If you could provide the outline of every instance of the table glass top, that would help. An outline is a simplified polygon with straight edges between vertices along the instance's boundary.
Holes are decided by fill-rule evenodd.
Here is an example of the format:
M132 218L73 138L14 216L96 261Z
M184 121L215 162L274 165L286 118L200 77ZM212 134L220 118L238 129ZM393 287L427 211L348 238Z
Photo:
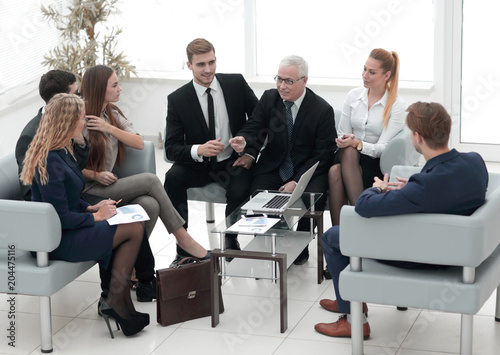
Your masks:
M321 197L322 193L310 193L304 192L301 197L291 206L283 212L278 214L274 213L265 213L248 210L242 208L250 198L246 200L224 220L215 227L211 232L214 233L226 233L228 228L232 226L243 218L259 217L280 219L280 220L265 232L257 232L249 230L238 230L237 234L252 234L257 235L270 236L274 234L278 237L283 237L297 224L301 217L310 210L310 207ZM280 193L277 191L266 190L265 192ZM255 194L264 190L257 190L251 197L255 196Z

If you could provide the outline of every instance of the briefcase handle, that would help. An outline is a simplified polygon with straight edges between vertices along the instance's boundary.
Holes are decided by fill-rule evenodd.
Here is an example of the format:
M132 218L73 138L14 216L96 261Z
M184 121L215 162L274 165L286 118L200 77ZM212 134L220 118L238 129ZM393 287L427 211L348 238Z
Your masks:
M183 257L174 268L180 268L181 266L190 264L195 263L199 263L204 262L199 259L195 257Z

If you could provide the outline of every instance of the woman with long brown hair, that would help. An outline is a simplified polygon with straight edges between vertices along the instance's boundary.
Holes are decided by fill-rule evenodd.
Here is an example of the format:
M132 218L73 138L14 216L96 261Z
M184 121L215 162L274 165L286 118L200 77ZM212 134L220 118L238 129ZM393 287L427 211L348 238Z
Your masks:
M69 94L57 94L50 101L46 107L36 134L27 152L20 179L26 185L32 185L32 200L51 203L61 219L62 235L60 245L49 254L50 258L73 262L95 260L105 269L112 268L110 285L107 297L100 305L100 310L105 318L111 335L108 317L114 318L120 325L125 335L130 335L140 332L149 322L149 315L137 312L134 307L130 297L130 290L127 286L144 233L144 224L140 222L111 226L105 220L116 214L115 201L110 199L101 201L96 205L90 205L80 198L84 185L84 179L74 157L72 141L80 136L85 123L85 114L84 103L78 96Z
M349 202L353 206L359 196L365 188L371 187L375 176L382 178L382 173L380 169L380 156L389 142L405 127L405 104L398 95L399 63L399 58L396 52L390 52L383 49L374 49L370 54L364 66L362 76L364 86L350 91L346 97L337 131L339 137L336 141L338 149L335 156L334 164L329 171L329 203L332 225L339 225L341 207Z
M185 222L174 207L164 189L162 184L156 175L151 173L138 174L118 179L112 172L115 165L120 165L125 153L125 146L143 150L144 143L140 135L135 131L131 122L127 120L122 112L114 103L119 100L121 90L116 73L109 67L102 65L97 65L87 70L84 74L81 86L81 92L86 108L87 121L84 133L90 144L90 154L86 169L82 170L86 181L84 192L98 196L117 200L121 199L123 204L140 204L146 211L151 219L145 223L146 234L149 237L159 216L168 232L173 234L182 248L192 255L199 258L208 258L209 253L189 235L183 226ZM138 301L150 301L156 297L155 277L151 275L151 280L143 282L140 278L137 290Z

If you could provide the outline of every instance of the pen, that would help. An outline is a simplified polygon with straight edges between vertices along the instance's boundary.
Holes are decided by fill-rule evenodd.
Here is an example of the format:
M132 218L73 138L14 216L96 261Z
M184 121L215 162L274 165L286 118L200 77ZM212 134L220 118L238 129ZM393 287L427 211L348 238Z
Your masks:
M123 200L121 199L119 200L114 204L117 205Z

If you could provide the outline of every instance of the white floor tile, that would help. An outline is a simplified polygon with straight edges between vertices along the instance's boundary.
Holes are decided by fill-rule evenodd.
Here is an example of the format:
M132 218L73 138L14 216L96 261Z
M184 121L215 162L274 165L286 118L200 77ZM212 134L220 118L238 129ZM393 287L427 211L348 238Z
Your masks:
M105 355L112 354L132 354L143 355L150 354L177 328L162 327L158 325L153 325L149 326L139 333L130 337L125 337L121 331L117 331L114 322L110 322L115 339L111 339L106 325L103 319L92 320L87 319L76 318L54 335L54 354L70 354L74 355L83 354L101 354Z
M214 354L219 355L249 355L260 354L258 355L272 354L282 341L280 338L245 334L239 335L233 333L219 332L215 332L203 330L196 330L181 328L177 330L160 345L152 355L174 354L205 354L210 355Z
M438 312L422 311L416 320L414 326L408 334L402 346L402 349L408 349L439 352L454 353L458 354L460 350L460 327L461 319L460 315L447 313ZM494 321L494 316L474 316L474 323L473 348L473 354L489 355L498 354L500 347L500 323Z
M41 343L40 336L40 326L39 315L35 314L16 312L14 322L15 320L13 338L7 338L12 334L6 330L11 327L10 323L13 319L8 317L7 312L1 311L0 314L0 327L2 330L2 335L0 343L0 354L29 354L39 347ZM57 332L72 320L71 318L52 316L52 330L53 334L58 333ZM54 336L53 339L54 345L58 339Z
M287 338L273 355L292 355L315 354L351 355L352 353L350 342L346 343L328 342L318 341L300 340ZM397 349L383 348L364 345L364 355L389 355L396 354Z
M448 353L428 351L412 350L404 349L402 349L398 351L396 355L446 355L455 354L453 353Z
M214 332L220 332L233 333L242 337L254 335L271 336L281 338L286 337L311 307L311 302L288 300L288 330L284 333L280 333L280 309L278 299L269 297L255 297L236 295L225 295L223 299L225 309L224 313L220 314L220 323L214 328L209 328ZM190 329L207 330L211 325L211 317L206 317L185 322L181 326L182 329Z

